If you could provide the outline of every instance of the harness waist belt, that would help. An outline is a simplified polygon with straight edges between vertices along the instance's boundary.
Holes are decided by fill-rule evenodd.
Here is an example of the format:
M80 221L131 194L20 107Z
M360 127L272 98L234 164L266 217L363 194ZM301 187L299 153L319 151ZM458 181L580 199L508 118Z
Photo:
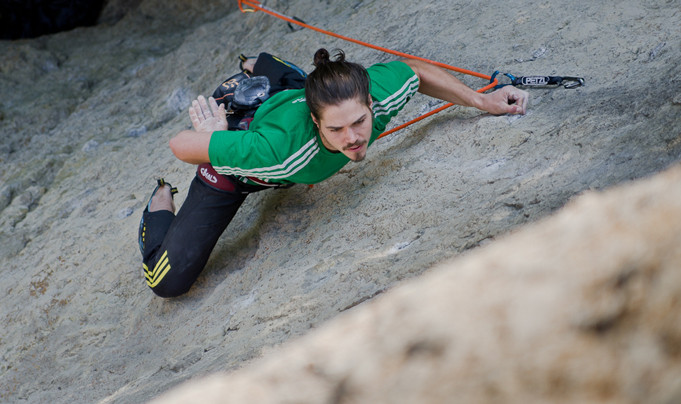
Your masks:
M225 191L232 192L236 191L235 184L227 177L217 173L210 163L204 163L199 165L197 169L197 175L208 185L214 188Z

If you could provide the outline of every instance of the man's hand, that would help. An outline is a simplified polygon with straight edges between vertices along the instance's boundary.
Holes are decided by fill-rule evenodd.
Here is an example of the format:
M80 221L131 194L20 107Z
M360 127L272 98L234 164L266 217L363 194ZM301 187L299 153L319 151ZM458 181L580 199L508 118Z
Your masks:
M194 130L198 132L211 132L225 130L228 128L224 103L218 106L214 98L210 97L207 102L204 96L199 96L196 101L195 99L189 109L189 114Z
M511 86L505 86L496 91L484 95L484 99L480 108L481 109L495 115L512 114L525 114L529 97L529 93Z
M227 129L226 113L224 104L218 106L214 98L210 97L207 101L204 96L199 96L192 104L189 108L189 114L194 130L183 130L170 140L170 147L177 158L191 164L198 164L210 162L209 155L209 150L210 142L213 132Z

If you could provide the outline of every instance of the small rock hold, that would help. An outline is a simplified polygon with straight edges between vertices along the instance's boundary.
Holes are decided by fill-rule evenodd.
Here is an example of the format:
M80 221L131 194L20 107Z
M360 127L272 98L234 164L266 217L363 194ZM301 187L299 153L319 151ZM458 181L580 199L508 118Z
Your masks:
M192 101L192 97L190 91L184 88L176 88L170 96L166 101L168 108L172 111L177 111L179 112L184 111L185 108L190 105Z
M649 62L654 60L666 45L666 42L663 42L659 44L649 53L649 58L648 60Z
M677 105L681 105L681 93L680 93L676 95L675 95L672 100L672 103Z
M82 148L82 151L87 152L93 151L96 150L99 145L99 143L95 140L88 140L90 141L86 142Z
M57 61L48 59L46 60L45 60L41 67L43 71L48 73L53 72L57 70L59 70L59 65Z
M128 208L121 209L118 213L118 215L117 215L119 219L123 219L127 217L131 216L134 211L134 209L130 207L126 207Z
M143 126L132 128L128 130L127 135L129 137L137 138L146 133L147 133L147 128L143 124Z
M534 51L532 55L533 59L537 59L541 57L546 54L547 50L545 47L540 47L540 48Z

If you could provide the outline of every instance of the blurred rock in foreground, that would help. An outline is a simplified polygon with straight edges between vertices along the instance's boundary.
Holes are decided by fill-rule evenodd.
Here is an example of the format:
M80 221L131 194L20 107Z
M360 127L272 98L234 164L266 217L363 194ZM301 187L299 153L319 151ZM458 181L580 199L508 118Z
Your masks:
M517 403L546 402L579 403L651 403L668 404L681 402L681 197L681 166L655 177L603 193L586 193L554 216L456 260L441 264L418 280L411 281L340 317L306 336L289 343L262 360L229 375L215 376L185 385L156 400L153 404L226 403L479 403L490 402Z

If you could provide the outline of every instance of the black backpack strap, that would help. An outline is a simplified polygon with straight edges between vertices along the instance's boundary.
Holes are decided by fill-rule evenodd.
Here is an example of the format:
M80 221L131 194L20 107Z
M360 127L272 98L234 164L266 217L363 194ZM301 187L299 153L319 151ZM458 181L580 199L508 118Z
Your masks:
M259 55L254 68L253 75L258 76L266 76L269 80L271 87L270 92L270 96L287 89L300 89L304 88L306 73L294 64L272 55L268 53L262 52Z

